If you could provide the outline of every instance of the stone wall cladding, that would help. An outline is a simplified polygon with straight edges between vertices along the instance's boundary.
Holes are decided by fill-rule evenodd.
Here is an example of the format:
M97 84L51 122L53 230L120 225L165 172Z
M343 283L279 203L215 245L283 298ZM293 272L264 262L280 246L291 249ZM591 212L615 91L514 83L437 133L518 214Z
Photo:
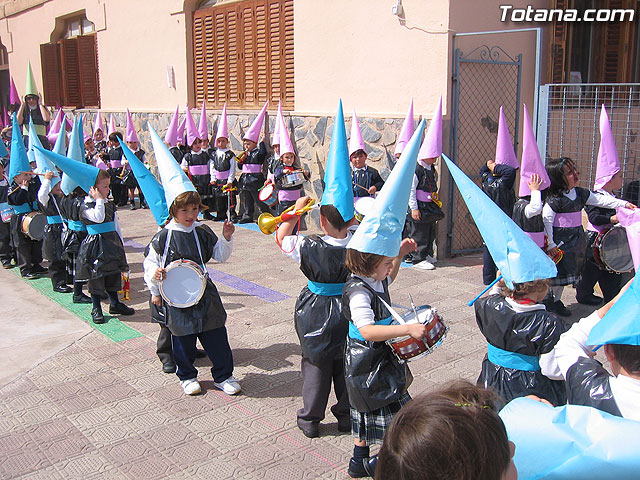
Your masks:
M284 114L284 118L302 167L311 171L311 181L304 184L304 193L317 200L322 199L324 170L330 145L334 122L334 118L325 116L301 116ZM375 118L359 117L361 132L367 147L368 157L367 163L378 170L383 178L387 178L394 163L393 154L396 140L400 131L404 118ZM155 164L147 122L163 137L174 113L131 113L141 144L141 148L147 152L147 158L151 164ZM230 148L237 153L242 151L242 137L256 114L227 114L230 136ZM101 111L106 128L108 124L109 116L113 112L118 130L125 134L126 112L115 112ZM85 132L91 133L95 119L95 110L75 111L84 114ZM217 129L219 113L208 112L210 134L213 139ZM270 151L270 142L275 120L275 114L268 114L268 135L264 138ZM351 128L351 117L345 119L347 136ZM199 110L192 113L197 126L199 119ZM312 220L317 223L317 211L313 211Z

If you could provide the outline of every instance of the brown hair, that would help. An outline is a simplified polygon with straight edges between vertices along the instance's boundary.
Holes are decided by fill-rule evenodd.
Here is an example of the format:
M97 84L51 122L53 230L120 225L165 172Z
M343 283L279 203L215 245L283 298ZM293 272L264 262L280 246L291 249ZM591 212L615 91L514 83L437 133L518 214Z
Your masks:
M326 218L329 223L338 230L342 230L348 226L350 222L345 222L345 221L337 208L333 205L320 205L320 215Z
M385 256L371 253L365 253L357 251L358 250L348 248L346 254L345 268L355 275L370 277L373 275L374 271L383 260L384 260Z
M622 367L630 374L640 374L640 345L611 344L611 345L615 358Z
M524 298L528 298L532 293L536 293L548 290L551 284L550 279L537 279L537 280L520 283L513 282L514 288L510 290L506 285L503 280L500 281L501 293L505 297L512 297L517 300Z
M121 132L117 131L116 132L112 132L108 137L109 141L116 143L118 142L118 138L123 139L123 136Z
M170 216L175 218L177 210L184 208L189 205L197 205L199 209L201 206L201 198L198 192L194 191L187 191L178 195L174 200L169 208L169 212Z
M99 180L109 179L111 178L110 174L105 170L99 169L96 179L95 184L97 184Z
M477 387L466 381L458 380L445 389L417 397L401 409L394 418L385 436L376 471L375 479L416 480L499 480L510 465L511 454L505 427L497 412L497 394Z

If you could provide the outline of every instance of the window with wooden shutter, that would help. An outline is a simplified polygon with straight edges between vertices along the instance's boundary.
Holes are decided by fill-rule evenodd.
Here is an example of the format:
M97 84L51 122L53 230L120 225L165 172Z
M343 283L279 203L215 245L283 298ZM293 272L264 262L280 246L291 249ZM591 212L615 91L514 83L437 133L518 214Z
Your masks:
M43 78L45 104L51 106L58 105L68 107L100 107L100 97L96 35L86 35L63 39L55 43L41 45L41 59Z
M261 107L266 100L273 102L281 101L284 108L294 109L293 46L293 0L248 0L200 9L194 12L193 24L194 89L196 103L204 102L211 107L221 107L226 102L229 107L252 109Z
M566 60L567 40L567 23L560 21L554 21L552 27L552 37L550 47L551 50L550 55L551 62L549 70L549 83L565 83ZM570 0L555 0L552 4L554 9L565 9L570 8Z

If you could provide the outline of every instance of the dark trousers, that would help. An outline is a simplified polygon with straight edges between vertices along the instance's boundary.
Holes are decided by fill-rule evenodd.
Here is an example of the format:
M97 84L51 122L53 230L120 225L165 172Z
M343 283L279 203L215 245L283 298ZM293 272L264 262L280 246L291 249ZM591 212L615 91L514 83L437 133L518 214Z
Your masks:
M172 346L171 333L169 329L164 325L160 324L160 331L158 335L157 344L157 348L156 352L158 357L163 364L169 362L173 362L173 351Z
M16 250L18 265L19 266L21 275L24 276L31 272L34 266L38 265L43 261L42 250L42 241L36 241L26 238L22 238Z
M415 240L417 244L417 251L410 254L409 256L414 264L426 260L428 256L433 257L433 246L436 234L436 223L423 223L410 220L406 220L402 238L411 238Z
M258 199L258 190L245 190L241 190L240 194L242 205L242 218L249 218L253 220L254 210L255 210L254 205L257 204L259 209L261 213L270 212L268 205Z
M601 270L594 260L592 252L587 252L587 257L584 264L580 281L576 284L576 297L578 300L583 299L592 294L595 284L598 283L603 294L604 302L607 303L615 297L622 287L622 275L610 272L606 270Z
M4 264L10 263L13 257L13 249L11 244L10 223L5 223L0 221L0 261Z
M128 198L128 191L126 187L120 183L111 183L111 187L110 185L114 203L119 206L126 205Z
M121 273L117 273L93 279L88 280L88 292L92 295L103 296L107 292L118 292L121 288Z
M497 268L485 244L483 247L483 281L484 285L489 285L495 280L497 272Z
M337 359L332 362L328 361L321 365L312 364L308 359L302 357L301 368L303 380L302 394L303 400L303 407L296 412L299 423L304 424L310 424L323 421L332 383L333 383L337 403L330 408L341 426L348 426L350 422L350 406L345 383L344 368L344 359Z
M48 267L51 280L54 287L60 285L65 285L67 280L66 269L66 261L59 259L54 261L49 261Z
M181 381L189 379L197 378L198 371L193 365L196 355L196 341L198 338L213 365L211 370L213 378L216 383L221 383L232 375L233 371L233 358L231 349L228 340L226 327L219 328L185 336L171 336L174 359L177 366L177 375Z

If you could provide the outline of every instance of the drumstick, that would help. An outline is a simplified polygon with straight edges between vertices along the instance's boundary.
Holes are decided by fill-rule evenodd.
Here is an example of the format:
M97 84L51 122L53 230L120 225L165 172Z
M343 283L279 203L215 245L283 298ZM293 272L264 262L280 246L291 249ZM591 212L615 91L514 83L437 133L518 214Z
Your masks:
M479 298L491 288L501 279L502 279L502 275L500 275L491 283L479 294L472 300L468 302L468 306L472 306Z
M353 181L353 185L357 187L365 190L368 191L368 187L365 187L354 182Z
M410 304L414 314L416 321L418 320L418 316L415 304L414 303L412 297L413 296L409 293Z

